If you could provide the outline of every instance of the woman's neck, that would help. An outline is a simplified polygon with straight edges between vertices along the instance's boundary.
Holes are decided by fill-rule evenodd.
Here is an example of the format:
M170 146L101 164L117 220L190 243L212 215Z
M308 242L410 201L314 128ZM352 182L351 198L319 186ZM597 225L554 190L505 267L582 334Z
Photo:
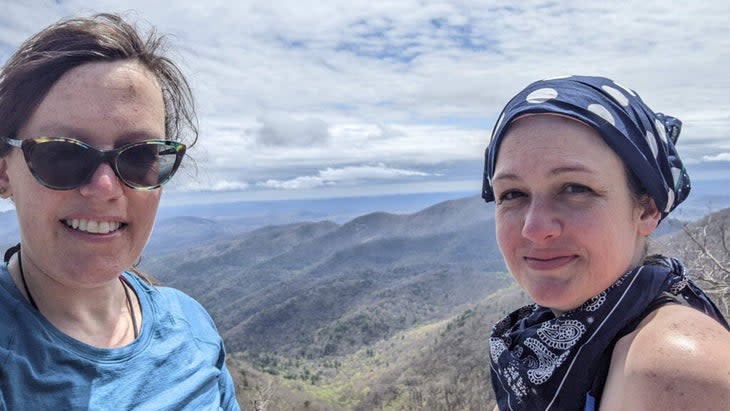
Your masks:
M7 266L16 285L24 297L30 301L29 295L34 300L41 315L62 332L80 341L92 346L102 348L113 348L125 346L134 341L136 335L135 318L141 318L141 312L134 290L125 290L126 284L116 277L105 283L91 288L70 287L63 284L37 267L32 261L21 254L23 271L16 254Z

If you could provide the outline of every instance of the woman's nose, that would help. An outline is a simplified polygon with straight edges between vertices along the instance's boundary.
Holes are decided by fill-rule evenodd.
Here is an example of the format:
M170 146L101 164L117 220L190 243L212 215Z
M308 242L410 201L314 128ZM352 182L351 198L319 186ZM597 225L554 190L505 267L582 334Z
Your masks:
M114 199L120 197L123 192L122 182L118 177L111 166L106 163L102 163L94 172L90 180L80 187L81 194L88 197L100 197L104 199Z
M527 210L524 220L522 230L522 236L535 243L542 243L550 241L559 236L562 232L562 222L559 217L559 214L548 200L533 198Z

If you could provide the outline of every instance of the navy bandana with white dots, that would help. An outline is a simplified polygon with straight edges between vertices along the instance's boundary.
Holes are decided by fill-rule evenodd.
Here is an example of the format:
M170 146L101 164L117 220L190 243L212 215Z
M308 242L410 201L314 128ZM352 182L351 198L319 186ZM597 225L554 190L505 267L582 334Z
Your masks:
M665 216L686 198L690 190L690 179L675 148L681 128L681 122L676 118L653 112L635 92L603 77L572 76L568 77L542 80L531 84L509 101L502 112L494 128L491 140L485 154L485 166L482 196L487 202L495 201L491 184L499 147L512 121L525 114L551 113L569 116L594 128L634 174Z

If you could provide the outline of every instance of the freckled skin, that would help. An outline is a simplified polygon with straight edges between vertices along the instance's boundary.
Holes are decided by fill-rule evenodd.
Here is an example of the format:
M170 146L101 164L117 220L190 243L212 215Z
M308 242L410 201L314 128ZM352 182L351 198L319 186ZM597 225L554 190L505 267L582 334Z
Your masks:
M715 321L697 310L679 305L667 305L650 314L633 332L620 340L615 346L600 408L602 411L625 410L726 410L730 400L730 333Z

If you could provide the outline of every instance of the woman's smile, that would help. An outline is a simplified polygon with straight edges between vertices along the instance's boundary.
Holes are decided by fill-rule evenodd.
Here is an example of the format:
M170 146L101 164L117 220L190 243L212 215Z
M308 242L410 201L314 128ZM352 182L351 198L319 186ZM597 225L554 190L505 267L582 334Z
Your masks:
M525 264L531 269L537 271L548 271L557 270L562 268L577 260L579 256L573 255L560 255L562 256L546 257L532 257L528 256L524 257Z
M107 234L115 232L120 229L123 225L120 221L111 221L80 218L75 218L73 219L67 219L63 221L66 226L74 230L81 232L95 234Z

